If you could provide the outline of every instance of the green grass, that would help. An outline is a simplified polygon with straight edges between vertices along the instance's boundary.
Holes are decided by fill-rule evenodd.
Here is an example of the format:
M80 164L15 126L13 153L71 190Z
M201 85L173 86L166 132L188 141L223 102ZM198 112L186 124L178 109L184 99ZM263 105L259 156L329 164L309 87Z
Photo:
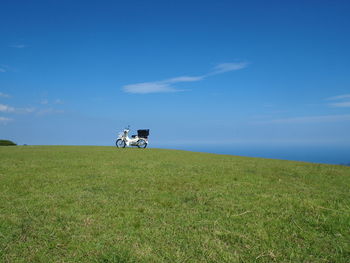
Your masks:
M17 146L0 148L0 262L275 262L350 262L350 167L308 163L156 149L119 149L112 147Z

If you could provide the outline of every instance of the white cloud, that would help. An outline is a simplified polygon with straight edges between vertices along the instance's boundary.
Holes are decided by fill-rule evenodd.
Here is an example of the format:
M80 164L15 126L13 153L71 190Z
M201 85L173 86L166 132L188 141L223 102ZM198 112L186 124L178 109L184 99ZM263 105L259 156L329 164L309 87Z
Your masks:
M51 107L49 108L42 108L40 109L32 107L20 108L16 108L8 105L2 104L0 104L0 112L12 114L29 114L33 113L39 115L59 114L64 113L64 111L63 110L59 110Z
M239 70L247 67L248 65L248 63L246 62L238 62L234 63L224 63L218 64L218 65L214 67L213 71L210 73L208 74L211 75L224 73L226 72Z
M16 109L12 107L4 104L0 104L0 112L9 112L7 113L12 112L16 111L14 110Z
M9 70L9 66L5 65L1 64L3 65L0 65L0 72L4 73L8 71Z
M10 96L10 95L0 92L0 97L7 98L11 97Z
M333 107L350 107L350 94L342 94L344 95L340 95L332 97L327 98L327 100L338 101L338 102L329 103L328 106Z
M186 82L192 82L199 81L205 78L205 76L197 76L193 77L189 76L180 76L182 77L177 77L166 80L163 82L169 83Z
M47 99L42 99L40 102L40 104L47 105L49 103Z
M337 96L327 98L327 100L339 100L346 99L350 99L350 94L345 94Z
M172 86L172 84L184 82L193 82L202 80L205 76L179 76L181 77L177 77L164 80L160 81L148 82L132 84L123 86L123 90L128 93L140 94L155 93L176 92L183 91Z
M341 102L333 103L329 104L329 106L336 107L350 107L350 101L344 101L346 102Z
M43 115L58 114L64 113L64 111L63 110L59 110L52 108L48 108L44 109L41 109L36 112L38 116L39 115Z
M11 121L14 119L3 117L0 116L0 124L6 124Z
M27 47L27 45L21 44L15 44L13 45L9 45L9 47L21 49Z
M32 113L36 111L36 109L32 107L28 107L30 108L17 108L15 109L15 113L22 114Z
M56 104L63 104L63 101L60 99L55 99L54 101L50 101L47 99L42 99L40 102L40 104L44 105L48 105L51 104L49 105Z
M143 82L145 83L140 83L127 85L123 87L123 90L128 93L140 94L155 93L174 92L179 91L174 88L170 86L170 84L158 82Z
M318 123L331 122L350 121L350 114L347 114L343 115L331 115L311 116L295 117L289 118L277 119L266 121L259 122L262 123L269 123L274 124L272 123L280 124L287 123L291 124L296 123Z
M210 72L204 75L196 76L181 76L159 81L147 82L126 85L122 87L122 91L129 93L137 94L160 93L185 91L176 88L173 84L185 82L195 82L200 81L210 76L236 70L242 69L247 67L248 63L244 62L239 62L237 63L223 63L218 65Z
M35 108L15 108L11 106L3 104L0 104L0 112L12 113L23 114L27 113L31 113L35 111Z
M54 102L54 104L63 104L63 101L60 99L56 99Z

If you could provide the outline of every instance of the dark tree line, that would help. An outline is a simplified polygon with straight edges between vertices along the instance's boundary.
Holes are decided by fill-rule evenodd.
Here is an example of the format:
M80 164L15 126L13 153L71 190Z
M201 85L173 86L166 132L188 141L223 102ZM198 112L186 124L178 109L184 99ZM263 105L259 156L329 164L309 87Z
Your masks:
M17 144L9 140L0 140L0 146L16 146Z

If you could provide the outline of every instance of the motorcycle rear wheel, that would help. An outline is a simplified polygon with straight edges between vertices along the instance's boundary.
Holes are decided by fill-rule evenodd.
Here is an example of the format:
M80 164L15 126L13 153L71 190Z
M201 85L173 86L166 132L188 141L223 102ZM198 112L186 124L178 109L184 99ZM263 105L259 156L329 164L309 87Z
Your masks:
M144 139L140 139L138 142L138 146L137 144L138 148L146 148L147 147L147 143Z

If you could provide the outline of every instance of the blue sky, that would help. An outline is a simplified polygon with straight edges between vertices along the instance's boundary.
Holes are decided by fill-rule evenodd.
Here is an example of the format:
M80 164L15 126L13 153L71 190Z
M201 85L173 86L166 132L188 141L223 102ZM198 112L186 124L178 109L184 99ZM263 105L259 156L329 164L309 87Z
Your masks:
M134 132L138 127L151 129L150 144L155 147L172 147L178 145L227 144L254 145L350 145L350 1L64 1L29 1L3 0L0 9L0 138L11 139L20 144L113 145L116 133L129 124Z

